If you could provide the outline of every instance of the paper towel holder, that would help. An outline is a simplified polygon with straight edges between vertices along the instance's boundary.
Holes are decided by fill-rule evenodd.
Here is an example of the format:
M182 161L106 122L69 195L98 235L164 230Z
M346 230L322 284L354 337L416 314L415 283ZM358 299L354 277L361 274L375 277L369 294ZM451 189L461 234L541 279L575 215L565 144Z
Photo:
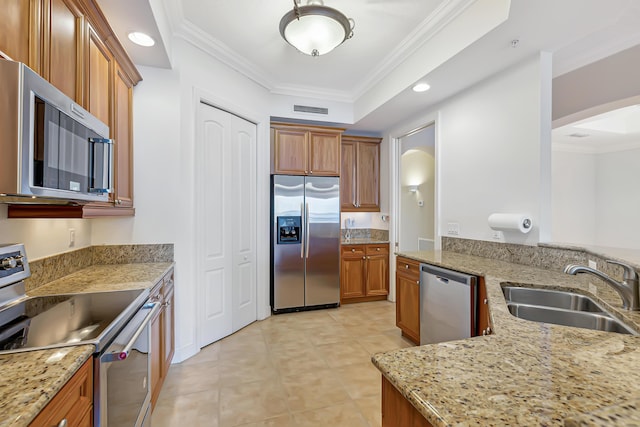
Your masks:
M525 214L520 214L494 213L489 216L488 221L490 228L494 230L505 231L514 231L526 234L531 231L533 225L531 217Z

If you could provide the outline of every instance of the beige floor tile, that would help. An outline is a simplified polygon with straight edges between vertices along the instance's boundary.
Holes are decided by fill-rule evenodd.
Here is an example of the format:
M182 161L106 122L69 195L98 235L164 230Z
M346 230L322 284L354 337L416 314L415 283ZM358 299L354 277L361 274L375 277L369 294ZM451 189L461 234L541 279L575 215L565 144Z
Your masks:
M371 363L364 361L356 364L343 366L335 368L335 372L351 398L356 399L364 397L375 396L381 397L381 374L379 370L374 367Z
M263 427L346 426L380 426L380 374L370 362L371 354L412 345L395 326L395 304L384 301L346 305L333 309L276 315L252 324L238 332L203 349L194 357L180 364L172 365L153 415L153 427L178 426L210 427L227 426Z
M345 401L350 398L332 369L317 370L311 371L297 375L282 377L282 385L287 393L287 401L291 412L297 412L324 407L337 404Z
M306 373L307 372L325 369L329 366L322 356L318 355L317 351L313 346L281 348L274 346L271 350L271 359L273 364L276 368L281 376L288 376Z
M316 427L320 426L341 427L368 427L368 423L361 413L359 409L354 403L349 401L341 404L314 410L297 413L293 415L297 427Z
M198 426L202 426L215 427L219 426L218 414L219 412L219 391L216 389L210 391L187 394L179 396L172 396L166 399L160 399L152 415L152 427Z
M264 420L289 414L286 399L286 392L278 381L261 381L259 382L248 383L225 387L220 387L220 408L219 419L221 427L227 427L240 425Z
M208 391L219 386L220 378L219 364L215 362L186 365L176 364L171 366L162 388L160 398L180 395L202 391Z
M360 411L371 427L381 427L382 423L381 414L381 396L372 396L354 400Z
M327 362L330 367L335 367L348 365L369 360L371 355L357 342L354 340L348 340L334 343L316 346L318 351Z
M272 380L277 378L277 372L270 360L266 351L258 353L237 354L235 358L226 359L222 359L218 362L220 375L220 383L225 385Z

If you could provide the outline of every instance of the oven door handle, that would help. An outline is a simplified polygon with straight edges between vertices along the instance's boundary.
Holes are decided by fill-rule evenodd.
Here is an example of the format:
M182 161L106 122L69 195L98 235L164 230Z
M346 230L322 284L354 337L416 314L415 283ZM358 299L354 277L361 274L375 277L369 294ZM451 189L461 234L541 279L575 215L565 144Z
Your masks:
M157 302L150 302L143 305L142 309L150 309L149 313L145 317L129 341L122 350L111 353L104 354L101 358L101 362L114 362L126 360L130 352L138 338L139 337L155 315L161 308L161 304Z

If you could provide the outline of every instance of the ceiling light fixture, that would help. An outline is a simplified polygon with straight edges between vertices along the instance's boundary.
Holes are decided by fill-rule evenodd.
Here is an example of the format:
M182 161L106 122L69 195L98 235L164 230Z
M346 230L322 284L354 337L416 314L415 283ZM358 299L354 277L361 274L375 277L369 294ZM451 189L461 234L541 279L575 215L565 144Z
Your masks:
M355 25L354 21L335 9L325 6L322 0L309 0L306 6L299 6L300 0L293 0L294 8L282 17L279 27L281 35L287 42L301 52L314 57L328 53L348 39L352 38Z
M416 92L424 92L430 89L430 85L426 83L419 83L415 85L414 85L412 89Z
M138 45L146 47L150 47L154 45L155 44L155 40L150 36L144 33L140 32L132 32L128 34L128 38L134 43Z

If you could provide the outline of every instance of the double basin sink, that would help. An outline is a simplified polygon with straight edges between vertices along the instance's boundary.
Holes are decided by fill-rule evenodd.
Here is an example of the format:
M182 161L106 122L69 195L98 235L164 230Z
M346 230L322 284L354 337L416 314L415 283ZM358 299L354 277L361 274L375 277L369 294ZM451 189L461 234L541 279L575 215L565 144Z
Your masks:
M519 318L534 321L618 333L638 335L634 330L615 318L592 299L584 295L566 291L510 286L504 286L503 291L510 313Z

